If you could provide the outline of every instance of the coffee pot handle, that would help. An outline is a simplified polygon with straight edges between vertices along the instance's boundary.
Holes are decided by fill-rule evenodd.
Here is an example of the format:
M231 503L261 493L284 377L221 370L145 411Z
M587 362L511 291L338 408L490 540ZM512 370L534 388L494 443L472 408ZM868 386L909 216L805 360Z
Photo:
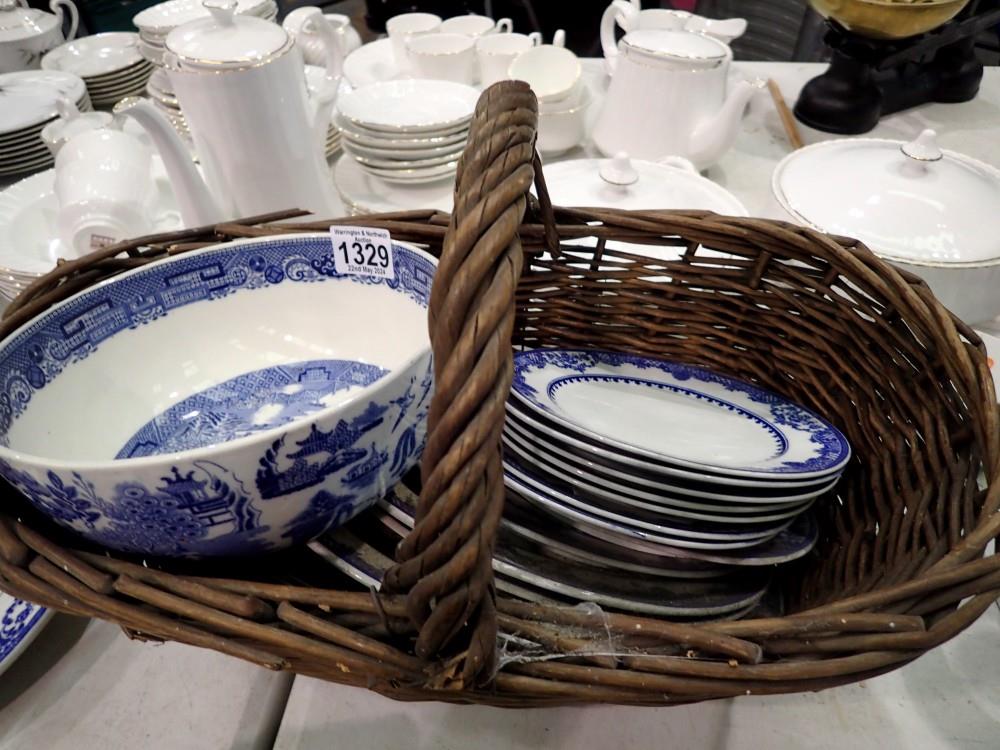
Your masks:
M619 52L615 35L615 25L619 26L627 32L632 28L634 19L638 17L636 6L624 0L614 0L604 11L601 22L600 31L601 44L608 72L613 74L616 65Z

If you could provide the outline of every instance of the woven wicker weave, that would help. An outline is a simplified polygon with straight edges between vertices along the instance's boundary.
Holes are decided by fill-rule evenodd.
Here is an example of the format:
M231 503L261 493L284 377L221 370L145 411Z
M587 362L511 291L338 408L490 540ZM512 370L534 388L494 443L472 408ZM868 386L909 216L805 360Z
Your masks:
M429 313L437 379L415 529L402 544L381 594L320 581L315 558L296 552L231 569L223 563L173 562L146 566L89 546L41 520L9 489L0 526L0 589L57 609L118 622L134 637L174 640L221 651L262 665L370 688L396 698L529 706L590 702L669 704L739 695L814 690L868 678L907 663L968 627L1000 594L1000 557L983 557L986 544L1000 533L1000 457L996 400L981 341L937 303L924 283L887 265L858 243L782 223L687 212L551 208L533 148L536 119L535 97L519 83L502 83L483 94L460 166L454 215L416 212L365 218L400 240L422 242L441 255ZM821 506L819 547L782 579L789 616L699 625L526 603L496 596L490 562L504 496L499 441L512 370L510 340L517 345L594 347L668 357L757 381L824 414L847 434L856 452L833 497ZM12 304L0 331L3 336L58 300L130 267L230 238L314 230L332 223L280 224L287 214L136 240L62 265ZM497 630L532 640L550 651L546 660L497 660ZM660 263L606 247L608 239L678 247L683 259ZM572 239L597 236L596 249L572 245ZM534 180L540 200L525 196Z

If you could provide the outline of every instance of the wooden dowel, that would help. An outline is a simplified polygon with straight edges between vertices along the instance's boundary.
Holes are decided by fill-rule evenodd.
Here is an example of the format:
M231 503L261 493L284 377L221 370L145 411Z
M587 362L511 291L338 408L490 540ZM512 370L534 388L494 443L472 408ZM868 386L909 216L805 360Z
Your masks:
M779 86L773 79L769 79L767 84L772 100L777 111L787 138L793 149L797 150L803 147L804 145L798 126L793 114L790 110L782 93Z

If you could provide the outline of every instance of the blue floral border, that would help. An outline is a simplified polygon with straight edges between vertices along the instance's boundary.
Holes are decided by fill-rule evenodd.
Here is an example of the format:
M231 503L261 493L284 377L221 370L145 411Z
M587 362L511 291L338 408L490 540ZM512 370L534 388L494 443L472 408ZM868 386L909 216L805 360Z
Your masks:
M535 408L553 416L553 411L540 401L538 392L527 383L525 375L529 372L551 366L581 374L600 364L615 366L629 365L641 370L655 370L667 374L680 381L690 380L719 385L729 391L746 395L752 402L769 406L774 424L809 433L811 443L817 447L818 455L805 461L786 461L760 472L766 474L794 474L821 471L835 467L850 457L850 444L839 430L804 407L791 402L781 396L756 385L698 367L665 360L658 360L635 355L597 350L535 349L515 353L512 390Z
M15 598L12 604L0 614L0 671L3 671L3 663L38 624L48 610L44 607ZM21 608L16 620L8 621L10 614L16 608Z
M393 243L394 274L392 278L338 274L334 266L331 240L325 236L268 238L236 245L225 245L156 263L81 294L44 315L0 347L0 444L7 445L7 431L30 401L32 396L71 364L86 358L108 339L126 329L133 329L167 315L173 310L202 301L215 300L237 292L273 286L284 282L319 283L334 278L369 285L383 285L400 290L426 308L435 267L431 261L403 245Z

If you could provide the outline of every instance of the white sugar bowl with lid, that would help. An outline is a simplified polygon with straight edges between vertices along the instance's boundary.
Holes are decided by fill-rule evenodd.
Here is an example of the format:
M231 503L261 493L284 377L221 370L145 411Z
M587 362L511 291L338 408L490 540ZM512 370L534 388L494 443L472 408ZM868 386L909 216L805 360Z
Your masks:
M882 258L925 279L939 300L959 317L971 325L1000 315L1000 170L966 155L939 148L933 130L926 130L911 142L871 138L844 139L821 142L793 152L778 165L772 177L772 189L779 203L796 221L824 232L858 238Z
M613 72L605 103L592 134L593 142L608 157L624 149L642 159L657 159L670 154L685 157L702 170L717 161L736 139L747 103L759 87L744 80L729 90L727 78L733 53L726 44L705 34L687 31L639 29L628 33L620 42L619 53L606 59Z
M162 156L176 194L180 196L186 224L206 223L294 208L305 209L321 215L336 215L341 210L323 153L340 79L341 47L337 35L317 8L312 9L312 26L322 35L327 51L327 78L311 103L308 95L303 60L293 37L279 25L259 18L235 14L237 0L207 0L202 4L212 15L180 25L166 36L163 59L171 87L181 107L205 175L205 184L193 169L189 155L167 120L147 102L139 102L124 111L146 128Z
M38 68L42 54L64 42L62 30L65 7L69 15L70 24L67 36L71 40L75 35L78 24L77 8L70 0L52 0L49 6L52 13L47 13L39 9L27 7L25 0L0 0L0 73Z

